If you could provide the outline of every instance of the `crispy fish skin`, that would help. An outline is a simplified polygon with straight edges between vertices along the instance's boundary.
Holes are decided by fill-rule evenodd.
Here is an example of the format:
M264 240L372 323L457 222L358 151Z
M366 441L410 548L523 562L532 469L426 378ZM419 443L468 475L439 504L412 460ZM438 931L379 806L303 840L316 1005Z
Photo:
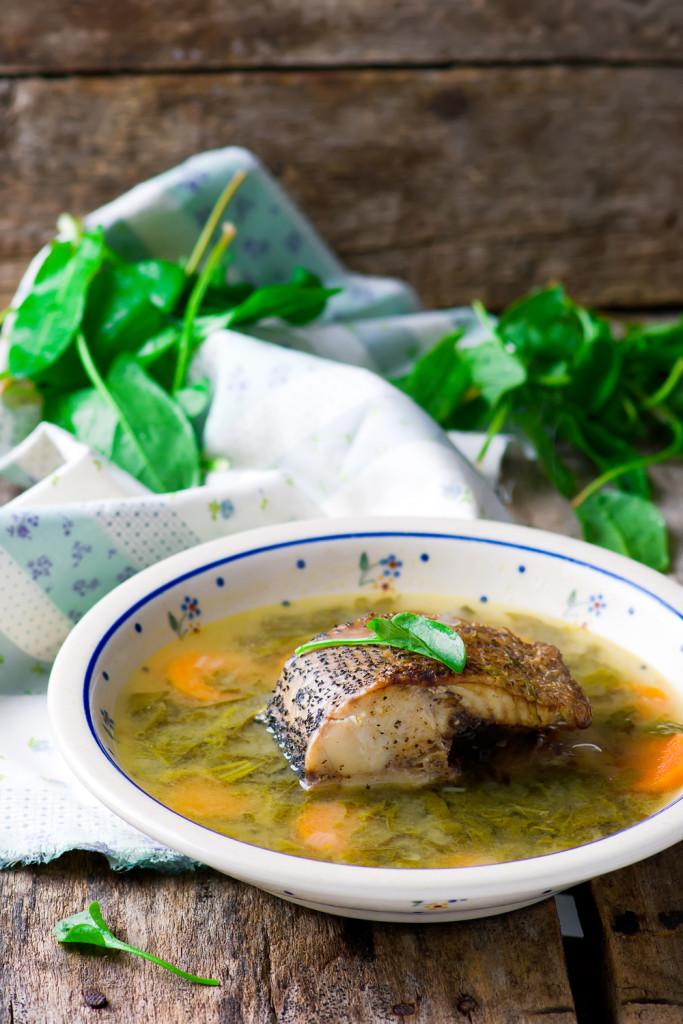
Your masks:
M465 670L459 675L432 658L388 646L363 645L322 648L288 659L263 717L306 789L332 781L362 785L383 782L418 784L453 778L455 770L448 760L454 736L487 723L520 729L586 728L593 717L588 699L565 666L558 648L544 643L527 643L506 628L496 628L449 617L440 617L459 632L465 644L467 659ZM368 616L319 635L316 639L368 636Z

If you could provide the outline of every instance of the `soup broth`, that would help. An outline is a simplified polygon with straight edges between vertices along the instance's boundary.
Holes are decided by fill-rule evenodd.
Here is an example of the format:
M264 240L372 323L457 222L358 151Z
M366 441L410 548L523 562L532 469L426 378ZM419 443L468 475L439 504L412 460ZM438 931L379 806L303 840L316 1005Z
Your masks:
M554 852L599 839L634 824L667 802L683 784L683 771L670 750L683 740L681 701L656 672L619 648L586 631L554 620L541 620L512 609L487 604L484 616L459 601L413 595L369 603L366 597L318 598L244 612L211 624L163 647L130 677L119 696L115 712L118 751L124 768L147 793L186 817L237 840L298 856L359 865L394 867L447 867L508 861ZM505 626L527 640L542 640L556 645L593 705L593 721L587 730L553 731L551 739L482 734L465 777L452 784L413 787L384 784L362 787L335 785L306 793L258 715L271 694L284 663L296 647L319 632L370 611L406 611L434 614L448 613L496 626Z

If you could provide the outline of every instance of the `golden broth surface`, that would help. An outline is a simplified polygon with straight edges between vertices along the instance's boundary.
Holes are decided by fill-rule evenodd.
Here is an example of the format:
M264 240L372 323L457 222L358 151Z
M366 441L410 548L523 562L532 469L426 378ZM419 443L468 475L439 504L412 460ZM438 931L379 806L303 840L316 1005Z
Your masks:
M672 799L675 787L646 791L650 758L681 732L676 727L683 719L681 701L658 674L621 649L586 631L491 604L476 613L466 602L421 594L371 602L365 595L311 599L244 612L213 623L168 644L134 672L123 688L115 709L117 747L124 768L142 788L165 805L200 824L244 842L298 856L363 865L397 867L446 867L506 861L558 851L609 835L635 823ZM285 660L299 644L335 624L372 612L404 610L435 614L449 613L495 626L506 626L525 639L554 643L593 704L594 720L588 730L554 732L553 751L496 751L493 764L480 764L458 783L415 788L385 784L361 788L338 786L305 792L267 729L255 717L269 699Z

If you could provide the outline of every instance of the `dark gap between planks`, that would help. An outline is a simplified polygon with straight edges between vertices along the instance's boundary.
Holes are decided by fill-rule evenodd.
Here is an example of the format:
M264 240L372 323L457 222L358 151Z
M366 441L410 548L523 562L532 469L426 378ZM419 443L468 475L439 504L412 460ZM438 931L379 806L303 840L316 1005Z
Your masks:
M223 65L218 63L198 66L190 64L180 67L175 64L161 65L150 68L133 64L129 66L116 68L96 67L78 67L58 70L42 69L37 65L29 65L27 70L15 70L12 65L0 65L0 79L18 80L36 78L59 80L74 78L115 78L135 75L149 77L161 75L186 76L200 76L216 74L235 75L273 73L284 75L289 74L368 71L386 72L405 71L417 72L471 70L540 69L546 68L599 70L608 69L670 70L683 67L683 59L637 60L567 57L558 59L544 58L505 61L501 60L422 62L417 63L383 62L331 63L319 62L287 64L251 63Z
M565 893L574 898L584 938L562 936L567 973L575 1005L577 1024L613 1024L613 1018L610 1011L602 982L605 955L602 926L597 908L593 899L589 881L569 890Z

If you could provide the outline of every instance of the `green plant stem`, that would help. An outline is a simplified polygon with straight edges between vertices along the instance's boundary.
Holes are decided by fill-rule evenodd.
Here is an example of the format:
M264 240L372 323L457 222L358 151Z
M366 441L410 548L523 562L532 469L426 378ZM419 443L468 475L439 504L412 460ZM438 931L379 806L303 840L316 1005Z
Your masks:
M649 398L645 399L642 404L644 409L650 410L664 402L669 396L676 386L683 375L683 356L677 359L667 378L657 391Z
M486 454L493 438L501 431L508 417L511 410L511 402L509 398L500 403L492 418L488 428L485 441L477 456L476 461L478 463L482 461Z
M298 647L294 653L298 656L313 650L336 646L369 645L373 644L376 645L393 646L384 640L374 637L369 637L367 638L356 638L336 640L326 640L312 641Z
M196 243L185 267L185 272L188 277L195 272L204 254L229 202L246 177L246 171L238 171L233 176L219 198L210 215Z
M164 488L162 480L160 479L139 442L136 434L123 411L110 391L95 364L83 334L79 332L76 339L76 344L80 360L87 375L93 386L112 410L129 436L132 443L137 450L150 475L154 479L156 488L159 492L163 492Z
M215 269L224 253L236 235L236 228L231 223L225 223L223 227L221 237L210 253L188 299L183 324L183 329L178 348L178 358L175 370L172 388L173 393L178 391L184 384L191 353L191 345L194 322L202 303Z
M167 969L178 976L190 981L203 985L216 986L220 984L219 980L197 976L185 971L154 955L123 942L116 940L116 948L126 952L133 953Z
M633 470L642 469L663 462L681 452L683 448L683 424L676 419L667 416L666 418L674 434L674 438L671 444L660 452L614 467L604 473L589 484L571 500L572 508L577 508L592 495L598 491L606 484Z

